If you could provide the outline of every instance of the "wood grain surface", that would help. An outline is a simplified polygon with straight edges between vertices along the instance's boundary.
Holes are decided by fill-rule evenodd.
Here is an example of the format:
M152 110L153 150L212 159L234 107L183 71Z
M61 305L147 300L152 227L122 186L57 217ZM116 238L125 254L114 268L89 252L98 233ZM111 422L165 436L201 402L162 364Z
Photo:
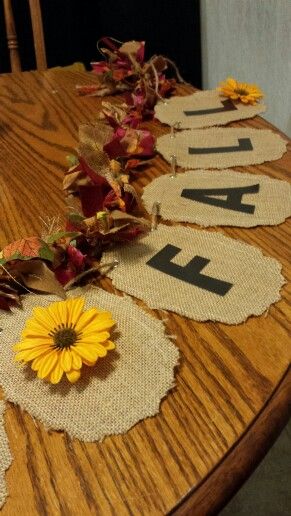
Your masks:
M33 515L129 515L190 514L194 515L215 514L257 464L286 421L290 404L290 383L288 369L290 362L290 282L282 288L282 299L260 317L252 317L243 324L232 326L210 322L200 323L169 313L165 324L169 334L175 334L182 356L176 386L162 403L160 415L139 423L126 434L108 438L102 443L83 443L56 432L50 432L17 407L9 405L5 416L6 426L14 461L6 475L9 496L0 516L9 516L19 513ZM0 248L14 239L39 233L41 226L40 216L63 215L65 208L62 180L66 165L65 155L73 152L77 144L78 124L95 120L101 100L75 96L75 85L95 80L90 74L49 71L0 76L0 197L1 203ZM290 280L290 223L286 222L278 226L243 229L225 227L211 229L260 247L264 253L281 261L286 281ZM279 161L258 166L237 167L237 172L246 171L286 180L291 163L291 153L287 152ZM139 191L157 175L169 172L169 165L157 156L133 182ZM233 124L244 127L268 128L272 126L260 118ZM170 130L152 121L151 126L157 136ZM104 289L113 291L110 280L102 280ZM165 319L165 312L149 311L157 317ZM184 85L179 92L185 94L193 90Z

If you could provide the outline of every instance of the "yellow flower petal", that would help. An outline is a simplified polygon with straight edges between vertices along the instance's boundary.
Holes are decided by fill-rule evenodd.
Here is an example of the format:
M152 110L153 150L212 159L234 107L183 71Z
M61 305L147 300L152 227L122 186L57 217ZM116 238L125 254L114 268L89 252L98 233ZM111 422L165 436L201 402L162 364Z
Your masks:
M30 361L37 357L50 351L50 348L48 347L43 347L39 348L36 348L36 349L20 351L16 356L15 359L17 361Z
M99 319L106 318L111 318L112 320L112 313L109 311L104 310L100 310L98 313L98 317Z
M72 361L72 368L76 370L77 370L81 369L82 365L82 360L79 354L74 351L74 348L71 349Z
M63 349L61 353L60 360L60 364L64 372L68 372L71 370L72 366L72 358L71 351L67 349Z
M106 348L101 344L100 343L96 343L92 344L93 343L87 344L87 342L86 341L82 341L82 347L83 345L87 347L88 346L89 351L90 349L90 353L93 349L93 351L97 356L102 357L106 356L107 352Z
M106 319L104 320L99 322L98 320L94 321L85 328L84 329L82 333L82 337L90 333L95 332L102 332L107 330L113 327L116 323L114 320L110 319Z
M42 307L35 307L33 310L33 315L37 323L47 330L48 334L51 331L54 326L54 321L50 314L49 315L48 310Z
M55 326L57 326L61 324L66 324L67 318L67 312L66 305L64 301L57 301L48 306L48 311L49 315L53 318Z
M42 379L47 377L55 366L58 360L58 354L56 351L52 351L52 352L43 357L40 365L38 371L37 376Z
M82 332L90 323L96 319L99 314L99 313L95 308L91 308L83 313L76 324L75 329L78 332Z
M60 362L58 361L55 366L50 375L49 379L52 384L56 384L59 383L63 375L63 370L60 365Z
M76 345L74 348L74 349L81 357L89 361L89 362L93 362L97 360L98 354L96 350L95 351L93 346L89 346L91 347L81 344L83 345Z
M23 330L21 334L23 338L25 337L38 336L36 337L48 336L48 331L43 326L39 324L36 320L31 319L27 321L25 329Z
M231 88L236 88L237 86L237 81L231 77L228 77L226 80L227 85Z
M34 349L43 346L53 346L53 342L50 336L46 339L47 338L42 337L41 338L35 339L26 339L14 345L13 348L14 351L19 351L23 350Z
M88 333L84 332L81 340L79 343L81 344L85 339L87 343L93 344L97 342L101 342L101 343L109 339L110 335L110 333L108 332L99 332L101 333L92 332Z
M96 366L95 365L98 359L98 356L97 359L93 361L89 361L83 358L82 359L83 364L90 367Z
M111 324L112 325L111 323L115 324L115 322L112 318L111 314L99 314L98 316L94 318L90 323L89 321L83 329L83 331L87 331L90 328L95 328L97 324L103 324L107 322Z
M70 328L70 325L75 326L79 319L83 310L84 306L84 298L76 298L68 300L67 305L67 309L68 313L67 318L67 323Z
M66 375L68 379L71 383L75 383L80 377L80 373L81 374L79 370L73 370L72 368L72 370L66 373Z
M42 363L42 362L46 355L41 355L33 360L31 364L31 368L35 371L38 371L39 368ZM49 354L49 352L46 353Z
M115 343L109 340L108 340L101 345L105 346L107 350L112 350L116 348L116 347Z

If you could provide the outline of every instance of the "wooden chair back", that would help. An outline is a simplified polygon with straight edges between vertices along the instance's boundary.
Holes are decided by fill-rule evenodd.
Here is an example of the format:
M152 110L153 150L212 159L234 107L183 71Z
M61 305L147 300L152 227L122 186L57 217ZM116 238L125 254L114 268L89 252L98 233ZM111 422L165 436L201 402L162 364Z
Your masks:
M32 27L37 70L47 70L47 65L45 47L43 28L40 4L39 0L29 0L29 4ZM18 41L16 32L13 12L11 0L3 0L5 21L8 45L12 73L21 71L21 63L19 53Z

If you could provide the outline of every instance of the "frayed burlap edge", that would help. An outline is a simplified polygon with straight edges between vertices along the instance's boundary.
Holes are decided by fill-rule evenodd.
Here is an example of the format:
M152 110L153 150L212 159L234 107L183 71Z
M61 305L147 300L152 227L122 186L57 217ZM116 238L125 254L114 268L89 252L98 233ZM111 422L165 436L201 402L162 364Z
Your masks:
M6 487L5 478L5 473L7 469L8 469L12 462L12 456L10 450L7 436L5 432L4 426L4 422L5 402L0 400L0 509L4 504L6 500L7 495L8 495Z
M212 127L208 129L188 130L178 131L173 138L168 134L161 136L157 139L156 148L159 153L171 164L173 154L175 156L177 165L187 169L224 169L236 166L244 166L260 164L270 161L275 161L281 158L287 150L287 141L283 139L280 135L268 129L240 128L230 128ZM237 145L238 138L250 138L254 148L251 150L240 152L197 154L190 155L187 149L195 143L195 147L213 147Z
M234 103L237 110L229 111L225 111L220 113L190 116L183 115L182 110L195 110L219 107L222 101L226 100L226 97L221 96L217 90L204 90L206 91L197 92L187 96L174 96L164 102L160 101L155 107L155 116L160 122L171 126L180 122L180 129L194 129L218 126L222 126L235 121L252 118L266 111L266 107L264 104L246 105L242 103Z
M201 227L233 226L238 227L255 227L263 225L271 226L283 223L291 214L291 184L286 181L271 178L265 175L258 175L239 172L229 169L215 171L201 170L191 170L180 173L175 177L169 174L163 175L156 178L144 188L142 200L147 212L151 213L154 201L160 203L159 213L163 220L170 220L176 222L183 222L194 223ZM259 196L263 195L263 199L256 203L256 195L251 202L247 194L243 196L243 202L254 203L256 207L254 216L247 214L192 201L181 197L178 193L183 189L218 188L229 188L245 186L256 183L263 184L263 192L260 188ZM272 202L274 194L273 188L278 188L277 203L273 206ZM279 204L279 192L281 195Z
M102 259L104 263L115 259L119 260L120 265L115 269L111 271L107 274L111 279L114 286L118 289L146 302L149 307L153 309L170 311L190 319L203 322L211 320L231 325L237 325L245 322L249 317L262 315L275 303L281 300L281 289L287 283L282 273L282 264L277 260L269 256L265 256L261 250L257 247L240 240L231 238L220 233L215 233L178 226L167 226L160 224L157 230L153 232L147 237L145 237L141 243L132 243L127 246L121 246L111 251L105 252ZM140 245L151 246L147 239L152 235L158 235L158 230L171 234L177 231L188 232L185 241L189 244L189 232L195 232L199 233L201 238L215 234L218 243L224 245L231 241L240 248L240 253L244 253L249 248L251 248L253 255L261 260L265 260L274 270L273 286L272 293L260 300L260 304L247 315L243 314L240 309L234 308L234 312L226 317L223 316L205 315L205 313L195 314L177 304L176 298L179 292L177 284L175 285L176 291L175 302L165 304L164 297L155 300L152 289L149 293L142 288L146 280L142 275L142 270L140 273L138 282L132 282L132 276L129 280L127 275L133 276L132 265L130 267L130 273L124 266L126 258L123 254L123 250L130 256L130 249ZM152 256L153 249L150 249L149 256L142 258L143 263ZM138 257L135 257L134 264L138 264ZM132 255L128 263L132 264ZM162 247L162 243L156 251L156 252ZM176 244L174 239L170 242Z

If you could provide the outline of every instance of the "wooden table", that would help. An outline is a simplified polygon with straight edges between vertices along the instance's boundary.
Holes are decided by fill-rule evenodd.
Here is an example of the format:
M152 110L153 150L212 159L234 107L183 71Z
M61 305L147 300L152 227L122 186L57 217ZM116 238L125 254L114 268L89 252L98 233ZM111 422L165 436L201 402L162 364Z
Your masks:
M44 515L136 514L189 514L201 516L217 512L240 486L262 458L287 421L290 398L290 345L288 341L290 284L283 287L281 301L272 306L266 315L250 318L246 323L235 326L191 321L170 313L166 324L168 333L178 335L177 343L182 353L181 365L177 374L177 386L163 402L159 416L140 422L126 434L108 438L102 443L85 444L56 432L47 432L44 427L14 405L9 405L6 414L6 426L14 461L6 475L10 495L2 512L3 516L15 514ZM18 238L39 233L41 225L40 216L62 214L65 208L62 180L66 165L65 156L74 151L77 144L78 125L96 117L100 103L98 99L75 96L74 84L92 81L91 75L49 71L44 73L29 72L0 76L0 194L1 204L0 247ZM283 275L290 280L288 266L288 238L291 232L289 223L277 226L246 229L218 228L214 230L260 247L264 253L277 259L283 264ZM291 164L290 151L277 162L237 169L287 180ZM151 165L140 175L136 185L139 190L156 176L169 171L169 165L157 156ZM271 125L257 118L233 125L267 128ZM169 129L154 123L155 135L163 134ZM102 287L112 291L110 280L105 280ZM163 312L153 311L156 317L164 318ZM180 91L184 94L192 90L184 86Z

